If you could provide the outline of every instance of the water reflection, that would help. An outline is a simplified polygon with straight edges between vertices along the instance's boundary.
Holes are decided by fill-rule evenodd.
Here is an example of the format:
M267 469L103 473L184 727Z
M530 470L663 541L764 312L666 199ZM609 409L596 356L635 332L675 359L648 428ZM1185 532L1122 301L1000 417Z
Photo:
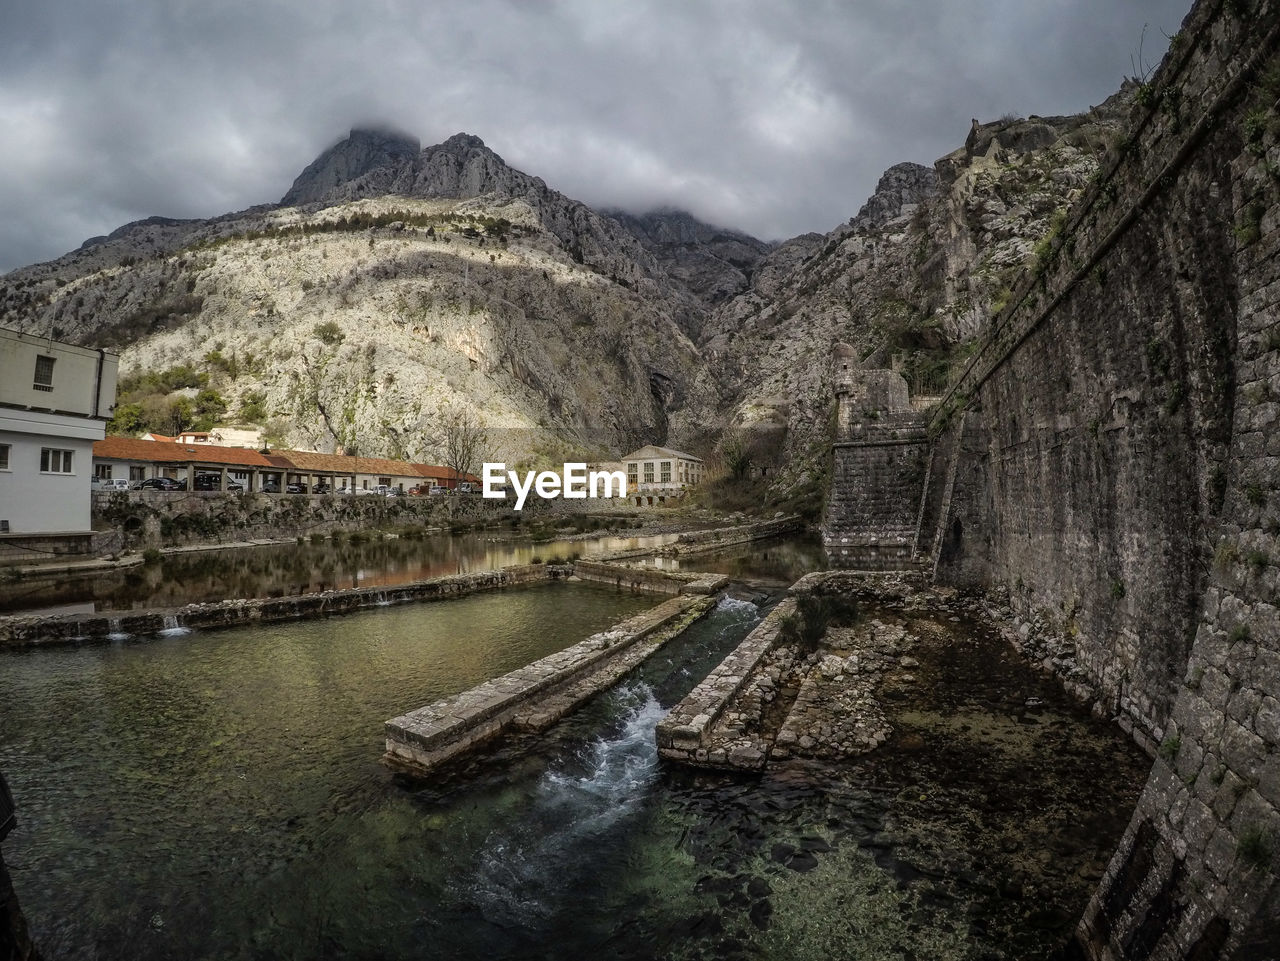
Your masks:
M661 570L678 571L682 570L705 571L725 574L737 580L788 585L807 573L827 569L827 560L820 536L802 534L757 541L749 544L735 545L716 552L679 557L657 555L638 559L632 563Z
M71 604L77 613L160 608L229 598L280 597L340 588L392 586L437 576L568 558L580 554L657 548L671 542L676 535L610 536L539 543L485 531L465 534L436 534L417 539L400 538L361 542L284 544L167 555L157 564L77 576L61 575L0 583L0 613L61 613Z

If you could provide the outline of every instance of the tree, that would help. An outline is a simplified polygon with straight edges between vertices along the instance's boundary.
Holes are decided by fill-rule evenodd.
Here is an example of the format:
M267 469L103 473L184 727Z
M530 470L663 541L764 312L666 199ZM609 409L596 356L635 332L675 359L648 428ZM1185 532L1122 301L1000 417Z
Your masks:
M748 474L753 462L753 457L751 447L746 436L740 431L735 431L726 435L722 443L721 450L724 463L734 480L740 480Z
M475 473L484 450L489 444L489 434L479 417L468 407L458 404L451 404L443 409L439 423L439 433L436 443L443 453L444 466L451 468L459 480L464 480L466 475Z

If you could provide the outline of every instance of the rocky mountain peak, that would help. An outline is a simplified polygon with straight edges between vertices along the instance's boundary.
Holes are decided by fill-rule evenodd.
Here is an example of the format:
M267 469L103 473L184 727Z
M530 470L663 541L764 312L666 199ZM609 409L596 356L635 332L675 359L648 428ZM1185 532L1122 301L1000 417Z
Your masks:
M890 221L909 212L908 208L927 200L938 191L938 179L934 169L915 163L906 162L897 164L887 169L878 181L875 191L849 223L858 231L880 228Z
M292 206L326 200L335 189L378 168L393 166L413 159L420 152L420 143L417 138L388 129L366 128L353 128L347 138L325 151L303 170L281 201L281 205Z
M438 146L443 149L459 150L480 149L488 149L480 137L463 132L458 132Z

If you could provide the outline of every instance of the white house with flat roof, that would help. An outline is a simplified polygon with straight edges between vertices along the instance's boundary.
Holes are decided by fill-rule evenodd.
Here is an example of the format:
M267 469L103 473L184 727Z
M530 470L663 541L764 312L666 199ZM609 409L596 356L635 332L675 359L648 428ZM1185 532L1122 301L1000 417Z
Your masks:
M0 327L0 535L89 535L90 531L90 479L93 473L92 444L102 437L114 407L119 356L106 350L77 346Z
M660 506L682 495L685 490L700 483L703 477L704 463L701 458L669 448L648 445L622 458L627 477L628 499L637 506Z

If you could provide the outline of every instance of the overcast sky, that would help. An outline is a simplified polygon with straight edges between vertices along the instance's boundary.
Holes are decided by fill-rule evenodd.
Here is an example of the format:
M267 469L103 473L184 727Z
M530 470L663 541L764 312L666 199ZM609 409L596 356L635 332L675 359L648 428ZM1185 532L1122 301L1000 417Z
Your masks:
M279 199L305 165L356 125L375 123L403 128L430 145L462 130L479 136L509 163L590 204L639 210L671 204L770 240L831 228L855 213L886 166L905 160L927 163L963 144L971 117L1071 113L1103 101L1127 76L1156 65L1191 0L595 0L79 0L0 0L0 271L59 256L88 238L144 216L205 217Z

